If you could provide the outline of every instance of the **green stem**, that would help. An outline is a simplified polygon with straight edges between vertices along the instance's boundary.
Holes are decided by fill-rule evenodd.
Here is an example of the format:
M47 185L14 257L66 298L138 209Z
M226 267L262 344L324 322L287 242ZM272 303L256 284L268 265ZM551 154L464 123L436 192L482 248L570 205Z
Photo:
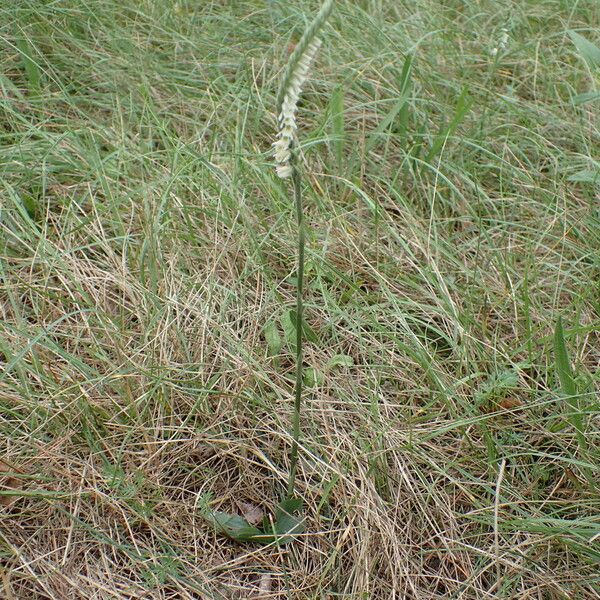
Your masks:
M298 259L297 272L296 319L296 366L295 397L293 419L293 439L290 459L290 471L287 492L287 498L293 497L297 471L300 431L300 415L303 386L303 302L304 264L305 234L300 171L297 166L295 151L293 151L291 160L292 168L292 179L296 212L298 236L297 259Z

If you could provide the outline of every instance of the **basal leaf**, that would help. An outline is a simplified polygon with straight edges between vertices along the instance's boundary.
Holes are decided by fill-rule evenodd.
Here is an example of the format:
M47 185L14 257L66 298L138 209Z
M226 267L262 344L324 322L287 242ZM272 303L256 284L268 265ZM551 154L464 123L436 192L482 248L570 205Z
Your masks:
M249 524L247 520L240 516L218 511L205 510L203 513L204 518L220 533L224 534L237 541L252 541L257 536L261 536L262 532L257 528Z
M333 356L328 360L327 364L327 368L330 369L336 367L352 367L354 364L354 360L351 356L342 354L338 354Z
M269 320L263 328L263 332L265 339L267 343L269 354L271 356L276 356L281 351L282 342L277 325L273 320Z
M304 383L309 387L319 386L323 384L325 379L323 372L319 370L312 367L308 367L304 369Z
M275 512L275 520L272 525L272 531L274 539L280 544L286 544L294 540L294 536L301 533L305 530L304 520L302 516L296 516L295 513L299 512L302 508L302 500L298 498L289 498L279 503Z

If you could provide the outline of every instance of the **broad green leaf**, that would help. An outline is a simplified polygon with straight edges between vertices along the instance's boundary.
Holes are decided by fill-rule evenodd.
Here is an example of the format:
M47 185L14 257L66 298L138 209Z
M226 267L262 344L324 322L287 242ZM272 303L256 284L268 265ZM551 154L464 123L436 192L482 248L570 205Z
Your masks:
M286 340L292 349L295 349L296 343L296 337L297 315L296 310L291 309L285 312L281 319L281 323ZM303 333L305 339L313 343L318 343L318 337L315 331L304 320L303 325Z
M293 513L301 510L303 506L303 499L296 497L289 497L279 503L276 510L285 512L289 513Z
M308 324L304 318L303 321L303 334L305 338L309 341L313 343L318 343L318 337L316 333ZM297 312L293 309L289 311L289 317L291 322L297 327Z
M290 348L295 352L296 346L296 324L295 315L293 319L290 313L291 311L285 311L281 317L280 321L283 331L285 339Z
M587 170L587 169L578 172L568 177L568 181L578 182L585 183L600 183L600 169L594 170Z
M264 525L265 531L272 532L272 541L277 541L278 544L286 544L294 540L293 536L301 533L305 531L304 519L294 514L301 511L303 503L301 499L297 498L288 498L278 504L275 513L275 519L272 524L265 519Z
M32 194L24 193L21 197L22 202L24 207L28 214L31 219L35 219L37 214L37 204L36 200Z
M570 408L568 419L577 432L578 443L584 450L587 446L587 442L583 433L584 429L584 419L579 406L577 385L572 370L565 341L561 317L559 317L556 325L554 337L554 349L556 368L562 391Z
M41 78L40 68L33 58L33 48L27 39L23 37L17 39L16 43L28 81L29 87L31 93L39 93Z
M568 33L577 49L586 62L592 67L600 68L600 48L586 38L574 31L569 31Z
M282 545L293 541L296 534L302 533L305 529L303 519L293 514L302 509L302 500L297 498L290 498L279 503L275 511L273 521L266 516L263 520L263 531L251 525L246 519L238 515L212 510L205 506L201 507L201 514L214 528L217 532L239 542L250 542L264 544L276 543Z
M203 517L219 532L237 541L245 542L246 541L253 541L257 536L261 536L262 532L257 528L249 524L247 520L240 516L219 511L203 510Z
M338 354L331 357L327 362L327 368L331 369L335 367L352 367L354 364L354 360L351 356L342 354Z
M273 321L269 320L263 328L263 333L265 337L267 343L268 351L270 356L276 356L280 352L282 344L282 340L278 330L277 324Z
M313 387L318 385L322 385L324 381L324 374L319 370L312 367L309 367L304 370L304 380L305 384L309 387Z

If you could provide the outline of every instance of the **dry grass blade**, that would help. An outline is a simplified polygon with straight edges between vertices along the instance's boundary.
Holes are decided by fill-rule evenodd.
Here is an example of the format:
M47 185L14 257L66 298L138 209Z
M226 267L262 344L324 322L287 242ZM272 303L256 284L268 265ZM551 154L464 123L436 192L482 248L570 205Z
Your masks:
M306 232L303 377L305 388L295 492L303 501L303 530L282 546L272 533L276 500L288 483L293 439L297 276L295 212L271 157L277 89L289 52L318 2L194 1L3 2L0 13L0 598L24 600L389 599L598 599L598 515L600 312L597 285L599 266L597 73L593 47L600 47L600 16L594 2L543 0L402 3L395 0L337 2L298 106ZM215 511L237 516L260 531L269 525L272 544L234 543L201 517L204 500ZM557 338L558 314L566 326Z

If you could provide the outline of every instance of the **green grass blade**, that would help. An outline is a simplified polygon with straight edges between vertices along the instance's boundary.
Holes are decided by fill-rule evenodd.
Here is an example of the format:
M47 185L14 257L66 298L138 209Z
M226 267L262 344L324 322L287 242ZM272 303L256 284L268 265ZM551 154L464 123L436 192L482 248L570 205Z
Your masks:
M471 108L473 104L473 100L469 95L468 89L465 85L457 101L453 118L449 124L436 136L428 153L425 160L429 162L440 152L448 139L452 136Z
M561 387L562 392L571 410L569 414L569 420L576 430L578 435L578 440L581 447L586 448L587 444L583 434L584 428L584 424L583 415L579 407L577 386L570 362L566 345L561 317L558 317L554 335L554 349L556 368Z
M557 371L562 390L566 396L573 397L577 395L577 388L570 363L564 337L564 332L562 322L562 317L558 317L554 337L554 343L556 366Z
M600 69L600 48L583 36L574 31L568 31L569 35L578 51L591 68Z
M400 95L389 111L379 123L367 140L365 147L365 155L372 151L381 140L385 133L405 106L408 100L410 89L410 77L412 69L413 59L412 55L408 55L405 60L400 78Z
M333 138L332 140L335 158L337 165L338 173L343 173L344 150L345 134L344 111L344 91L341 86L337 86L334 90L331 97L330 106Z
M34 49L29 40L26 37L22 36L16 39L16 44L21 57L22 64L28 81L30 91L33 95L39 93L41 84L41 71L39 66L34 59Z

